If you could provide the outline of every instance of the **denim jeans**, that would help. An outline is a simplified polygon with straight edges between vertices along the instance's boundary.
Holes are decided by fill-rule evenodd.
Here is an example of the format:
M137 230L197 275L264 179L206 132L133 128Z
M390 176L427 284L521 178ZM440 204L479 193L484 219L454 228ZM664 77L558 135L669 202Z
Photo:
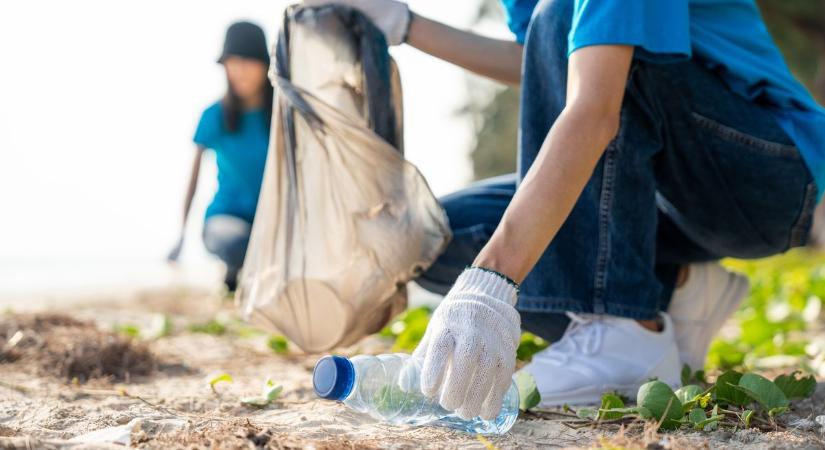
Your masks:
M636 319L652 319L667 308L680 266L691 263L713 261L724 257L757 258L778 254L806 243L816 201L816 186L796 147L764 108L731 92L721 79L698 60L658 64L636 59L632 65L622 109L620 131L605 151L568 219L522 284L518 305L524 328L552 341L560 336L568 324L564 312L605 314ZM417 281L428 290L446 294L458 274L471 263L495 229L520 180L530 168L553 123L564 108L567 78L567 36L571 26L573 0L542 0L534 12L525 43L522 83L518 174L481 182L442 199L455 236L446 252Z
M203 239L206 249L224 262L227 268L225 282L230 290L234 290L237 280L237 275L243 264L251 232L251 224L245 220L231 215L214 215L206 219L203 230Z

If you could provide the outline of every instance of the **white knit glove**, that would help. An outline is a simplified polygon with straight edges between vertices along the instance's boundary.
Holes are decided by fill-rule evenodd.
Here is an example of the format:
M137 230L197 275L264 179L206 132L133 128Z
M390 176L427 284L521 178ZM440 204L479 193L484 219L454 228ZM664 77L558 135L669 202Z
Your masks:
M311 7L321 6L331 4L338 4L347 6L359 10L369 18L383 33L389 45L401 45L405 40L410 26L411 16L407 3L394 0L303 0L303 5Z
M499 413L505 392L509 389L516 362L516 351L520 337L520 317L514 306L517 299L517 289L500 276L478 268L469 268L460 275L455 284L434 313L421 342L413 354L422 361L421 380L421 391L429 397L434 397L440 392L439 402L444 408L456 412L460 417L468 419L480 416L484 419L494 419Z

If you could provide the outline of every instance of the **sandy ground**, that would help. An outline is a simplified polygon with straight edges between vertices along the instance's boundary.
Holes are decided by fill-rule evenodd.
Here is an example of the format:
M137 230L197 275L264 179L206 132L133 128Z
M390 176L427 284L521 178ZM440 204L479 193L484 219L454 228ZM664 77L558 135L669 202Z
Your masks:
M160 314L169 314L174 324L171 336L148 340L123 352L150 350L155 360L148 376L120 372L120 377L94 378L88 381L75 380L77 367L60 361L63 350L67 361L85 346L117 339L108 334L96 338L89 330L59 336L67 349L48 347L53 354L22 354L14 361L0 359L0 449L58 448L93 449L125 448L110 441L117 438L139 448L166 449L344 448L439 449L449 448L516 449L595 447L608 442L643 448L702 448L825 449L824 437L810 421L802 420L796 430L766 433L753 430L657 434L636 429L628 431L625 438L614 429L572 429L547 415L524 415L508 435L483 438L435 427L408 428L381 424L350 411L341 404L316 399L312 391L310 373L317 356L296 354L276 355L266 347L266 336L211 335L187 332L188 324L204 322L218 315L232 315L231 304L212 295L183 292L156 291L144 293L127 302L75 304L63 311L53 308L48 312L64 314L95 324L98 330L110 331L116 323L130 323L149 333ZM241 405L240 398L257 395L268 377L285 387L279 400L262 410ZM797 405L792 418L810 419L825 412L825 387L821 386L815 398ZM340 353L382 353L389 345L373 337ZM235 381L217 385L217 394L211 391L207 380L217 373L229 373ZM0 316L0 335L3 323L8 326L10 315Z

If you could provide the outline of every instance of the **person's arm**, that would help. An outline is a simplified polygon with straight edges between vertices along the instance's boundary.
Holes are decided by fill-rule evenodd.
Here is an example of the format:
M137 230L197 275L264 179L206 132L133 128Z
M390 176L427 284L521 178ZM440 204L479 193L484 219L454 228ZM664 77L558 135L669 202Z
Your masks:
M198 183L202 157L204 151L204 147L198 144L196 147L195 153L190 170L189 182L185 198L183 211L182 222L184 228L185 228Z
M303 6L315 7L331 4L340 4L357 9L369 17L384 34L389 45L398 45L405 42L426 53L459 66L476 73L505 83L519 85L523 47L516 42L489 38L470 32L459 30L410 12L407 3L395 0L303 0Z
M475 265L495 270L521 282L537 262L570 213L605 149L618 132L620 121L620 113L633 54L633 46L594 46L580 49L571 55L569 62L567 105L547 136L536 159L524 178L493 236L476 258Z
M422 51L445 61L452 63L475 73L512 85L520 85L523 48L518 42L489 38L470 32L459 30L413 13L407 40L408 44Z
M477 257L472 267L464 271L436 310L414 355L422 361L421 388L425 395L432 397L440 393L439 402L445 408L456 411L460 417L469 418L479 415L486 419L493 419L500 410L503 396L510 386L520 334L520 318L514 307L517 301L517 286L528 274L566 219L591 176L601 156L619 129L621 107L633 54L633 47L617 46L594 46L580 49L571 56L568 70L567 105L549 132L535 161L522 182L491 239Z
M177 242L168 255L167 260L171 262L177 261L180 255L183 245L186 227L191 206L195 195L198 181L202 157L205 148L200 145L196 145L195 154L190 170L189 182L186 193L184 203L182 217L182 223L179 237Z

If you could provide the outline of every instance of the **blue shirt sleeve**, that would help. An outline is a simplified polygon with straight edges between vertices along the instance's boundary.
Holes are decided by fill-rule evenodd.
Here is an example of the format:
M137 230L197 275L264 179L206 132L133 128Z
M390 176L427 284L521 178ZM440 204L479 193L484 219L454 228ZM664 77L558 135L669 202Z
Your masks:
M636 47L636 57L654 62L669 62L691 58L691 52L689 0L576 0L572 28L569 35L569 54L587 46L600 45L630 45Z
M218 102L206 109L202 114L197 127L193 140L196 144L206 148L215 149L217 145L219 137L222 134L223 124L222 112L220 102Z
M528 27L533 11L537 4L537 0L501 0L503 4L508 27L513 33L520 44L524 44L526 36L526 31Z

